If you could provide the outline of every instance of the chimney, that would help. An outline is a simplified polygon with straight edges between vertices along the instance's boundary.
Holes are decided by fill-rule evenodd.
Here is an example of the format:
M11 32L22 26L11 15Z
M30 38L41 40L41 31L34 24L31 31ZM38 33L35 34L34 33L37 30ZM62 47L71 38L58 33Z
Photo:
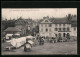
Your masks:
M45 17L42 18L44 19L49 19L49 16Z
M72 18L71 14L68 14L68 17L67 15L69 22Z
M46 17L49 18L49 16Z
M76 17L76 15L73 16Z

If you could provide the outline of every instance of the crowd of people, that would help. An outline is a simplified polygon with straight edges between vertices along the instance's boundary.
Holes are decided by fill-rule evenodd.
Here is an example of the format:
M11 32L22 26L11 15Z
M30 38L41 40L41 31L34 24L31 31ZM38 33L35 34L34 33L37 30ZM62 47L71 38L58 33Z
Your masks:
M33 46L42 45L44 45L45 41L48 43L54 43L59 42L64 39L61 37L45 37L37 36L36 39L33 39L34 45ZM31 50L32 46L31 44L27 42L29 41L27 40L26 39L26 43L24 47L24 51L28 51ZM66 41L70 40L70 35L66 36L65 42Z
M35 37L35 39L34 37L32 41L35 43L32 45L28 42L30 39L26 39L26 42L24 46L24 51L30 51L32 47L32 46L43 45L44 45L45 42L50 43L52 43L61 42L64 38L60 37L62 36L54 37L50 37L46 36L48 37L40 36L39 35ZM69 41L70 39L70 35L68 34L65 38L65 41ZM5 38L4 37L3 42L5 42Z

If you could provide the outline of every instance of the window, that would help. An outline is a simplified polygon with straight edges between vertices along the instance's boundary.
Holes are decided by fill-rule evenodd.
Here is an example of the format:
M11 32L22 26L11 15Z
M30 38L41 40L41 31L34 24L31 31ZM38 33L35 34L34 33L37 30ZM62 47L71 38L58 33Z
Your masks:
M53 26L51 25L53 24L49 24L49 27Z
M59 33L59 37L61 37L61 33Z
M62 25L65 26L65 24Z
M48 29L46 29L46 32L48 32Z
M61 26L61 24L58 25Z
M67 36L65 35L67 34L63 33L63 37Z
M45 20L45 22L48 22L48 20Z
M70 34L68 33L66 35L68 39L70 36Z
M70 28L67 28L67 31L70 31Z
M59 28L59 31L61 31L61 28Z
M74 31L76 31L76 27L74 27Z
M59 28L55 28L55 31L59 30L57 29Z
M63 31L65 31L65 28L63 28Z

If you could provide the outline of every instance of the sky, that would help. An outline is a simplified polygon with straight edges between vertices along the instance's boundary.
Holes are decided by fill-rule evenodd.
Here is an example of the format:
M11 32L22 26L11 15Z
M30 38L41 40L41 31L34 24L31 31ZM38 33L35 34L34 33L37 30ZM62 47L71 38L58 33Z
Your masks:
M21 17L25 19L29 18L36 19L41 19L45 16L53 17L57 18L61 18L66 16L66 15L70 14L74 15L75 13L77 16L77 8L3 8L1 9L2 15L1 17L4 19L7 18L9 21L10 18L13 19L15 18L16 19L20 17Z

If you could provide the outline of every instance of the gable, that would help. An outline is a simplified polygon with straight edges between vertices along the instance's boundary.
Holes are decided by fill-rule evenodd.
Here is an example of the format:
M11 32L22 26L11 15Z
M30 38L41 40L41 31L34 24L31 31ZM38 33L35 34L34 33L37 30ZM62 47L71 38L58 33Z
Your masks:
M52 23L49 19L45 19L40 23Z

